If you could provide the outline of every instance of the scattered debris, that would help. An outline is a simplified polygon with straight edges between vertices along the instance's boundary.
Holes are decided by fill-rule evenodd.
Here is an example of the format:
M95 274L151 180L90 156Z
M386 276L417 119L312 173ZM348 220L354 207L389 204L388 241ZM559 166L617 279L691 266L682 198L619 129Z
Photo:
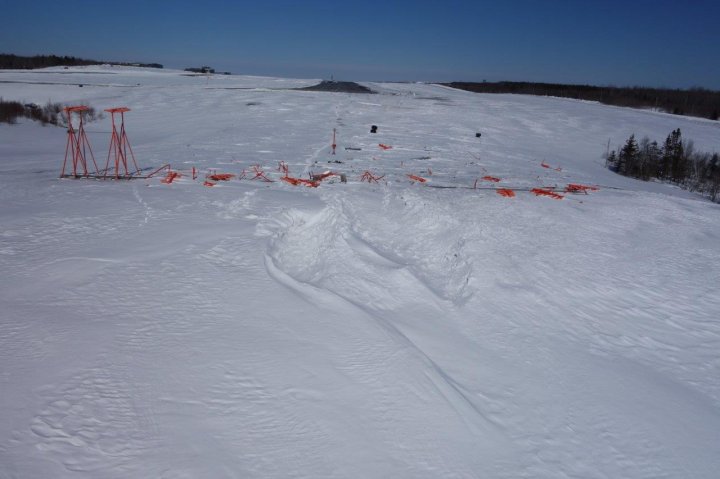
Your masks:
M388 150L393 148L392 146L383 144L379 144L378 146L382 149L384 150Z

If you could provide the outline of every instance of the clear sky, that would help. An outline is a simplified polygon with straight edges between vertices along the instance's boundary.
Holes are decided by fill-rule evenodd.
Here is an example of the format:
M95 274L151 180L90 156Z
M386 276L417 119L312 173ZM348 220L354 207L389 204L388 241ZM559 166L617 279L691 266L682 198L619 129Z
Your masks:
M219 70L242 74L356 80L464 81L509 80L627 86L705 87L720 90L720 0L442 0L352 0L268 0L264 1L186 0L67 0L0 0L0 53L69 55L100 60L163 63L168 69L207 65Z

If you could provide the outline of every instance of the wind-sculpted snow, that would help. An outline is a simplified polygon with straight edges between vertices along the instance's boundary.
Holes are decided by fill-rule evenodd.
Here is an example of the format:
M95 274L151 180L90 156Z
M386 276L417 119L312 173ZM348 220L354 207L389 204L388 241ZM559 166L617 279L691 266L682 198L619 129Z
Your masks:
M424 211L425 220L417 221L417 209L411 205L399 215L373 215L371 210L364 210L368 206L377 207L377 204L359 204L355 202L350 206L337 198L323 210L312 215L292 210L287 214L289 225L273 244L271 253L277 265L287 273L301 281L321 287L373 309L389 311L417 306L442 309L466 298L471 267L461 259L463 238L457 239L447 246L437 239L455 226L444 217ZM364 212L359 220L357 213L346 213L355 210ZM430 221L434 227L426 228Z
M67 131L33 124L0 125L0 471L0 477L268 477L715 478L720 467L720 262L718 206L678 187L623 178L605 169L601 154L633 134L660 139L677 127L703 151L718 151L718 123L560 99L505 95L478 95L433 85L371 83L375 96L290 90L317 82L235 76L188 76L179 72L101 66L39 72L0 72L4 100L86 102L97 108L127 105L127 133L144 171L169 163L182 174L169 185L158 178L128 181L58 180ZM600 190L553 199L527 190L571 183L598 185ZM280 181L282 165L297 179L328 171L346 174L347 184L334 175L313 189ZM86 125L98 159L104 162L110 129L107 118ZM237 175L212 187L202 185L209 171ZM365 171L382 178L375 184L360 181ZM515 197L498 196L495 187L515 189ZM248 179L259 169L273 183ZM333 128L337 134L337 154L330 153Z

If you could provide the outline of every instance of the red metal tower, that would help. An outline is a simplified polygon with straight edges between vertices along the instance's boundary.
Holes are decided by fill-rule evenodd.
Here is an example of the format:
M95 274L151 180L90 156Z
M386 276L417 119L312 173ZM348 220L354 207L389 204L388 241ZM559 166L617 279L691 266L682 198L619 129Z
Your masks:
M124 113L131 110L126 107L119 107L104 110L111 114L112 128L112 135L106 165L104 172L104 178L111 176L117 179L121 177L130 178L134 175L139 175L140 171L129 143L124 126ZM131 173L128 169L128 153L129 151L135 171ZM117 112L120 116L120 125L119 132L115 120L115 115ZM114 163L114 174L111 173L113 170L110 166L110 160L112 156Z
M87 106L68 106L63 109L67 117L68 127L68 137L65 156L60 177L63 178L67 177L78 178L83 176L87 178L91 175L97 175L98 168L94 158L90 144L84 129L83 116L83 112L89 109ZM72 174L65 174L67 162L69 155L72 159ZM72 122L73 112L77 113L79 120L79 124L77 130L74 129ZM93 172L88 171L87 158L88 152L95 168Z

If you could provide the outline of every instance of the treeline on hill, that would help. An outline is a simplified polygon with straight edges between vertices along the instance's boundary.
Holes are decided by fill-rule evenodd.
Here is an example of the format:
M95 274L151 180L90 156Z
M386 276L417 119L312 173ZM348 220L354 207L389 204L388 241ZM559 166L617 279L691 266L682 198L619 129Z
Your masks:
M40 106L33 103L25 104L15 101L4 101L0 96L0 123L6 123L13 124L17 123L17 119L23 117L38 121L44 126L48 124L59 126L66 126L66 118L62 115L64 104L48 102L45 106ZM103 118L102 113L98 115L93 107L88 107L88 109L82 112L85 121L90 121Z
M163 68L163 65L156 63L145 64L141 63L117 62L107 62L77 58L72 56L43 55L29 56L20 56L12 54L0 54L0 69L33 69L60 66L78 66L108 64L126 66L132 66L158 68Z
M638 108L650 108L669 113L707 118L717 121L720 117L720 91L714 91L701 88L694 88L686 90L676 89L660 89L640 87L604 87L585 85L572 85L541 83L502 81L504 82L484 82L480 83L460 82L447 83L446 86L479 93L511 93L561 97L593 101L611 105Z
M670 133L662 146L646 137L637 142L632 134L618 153L614 150L607 155L606 164L610 169L623 175L637 178L647 181L651 179L657 179L674 183L685 189L707 195L714 202L720 200L720 155L694 151L693 141L683 141L679 127Z

